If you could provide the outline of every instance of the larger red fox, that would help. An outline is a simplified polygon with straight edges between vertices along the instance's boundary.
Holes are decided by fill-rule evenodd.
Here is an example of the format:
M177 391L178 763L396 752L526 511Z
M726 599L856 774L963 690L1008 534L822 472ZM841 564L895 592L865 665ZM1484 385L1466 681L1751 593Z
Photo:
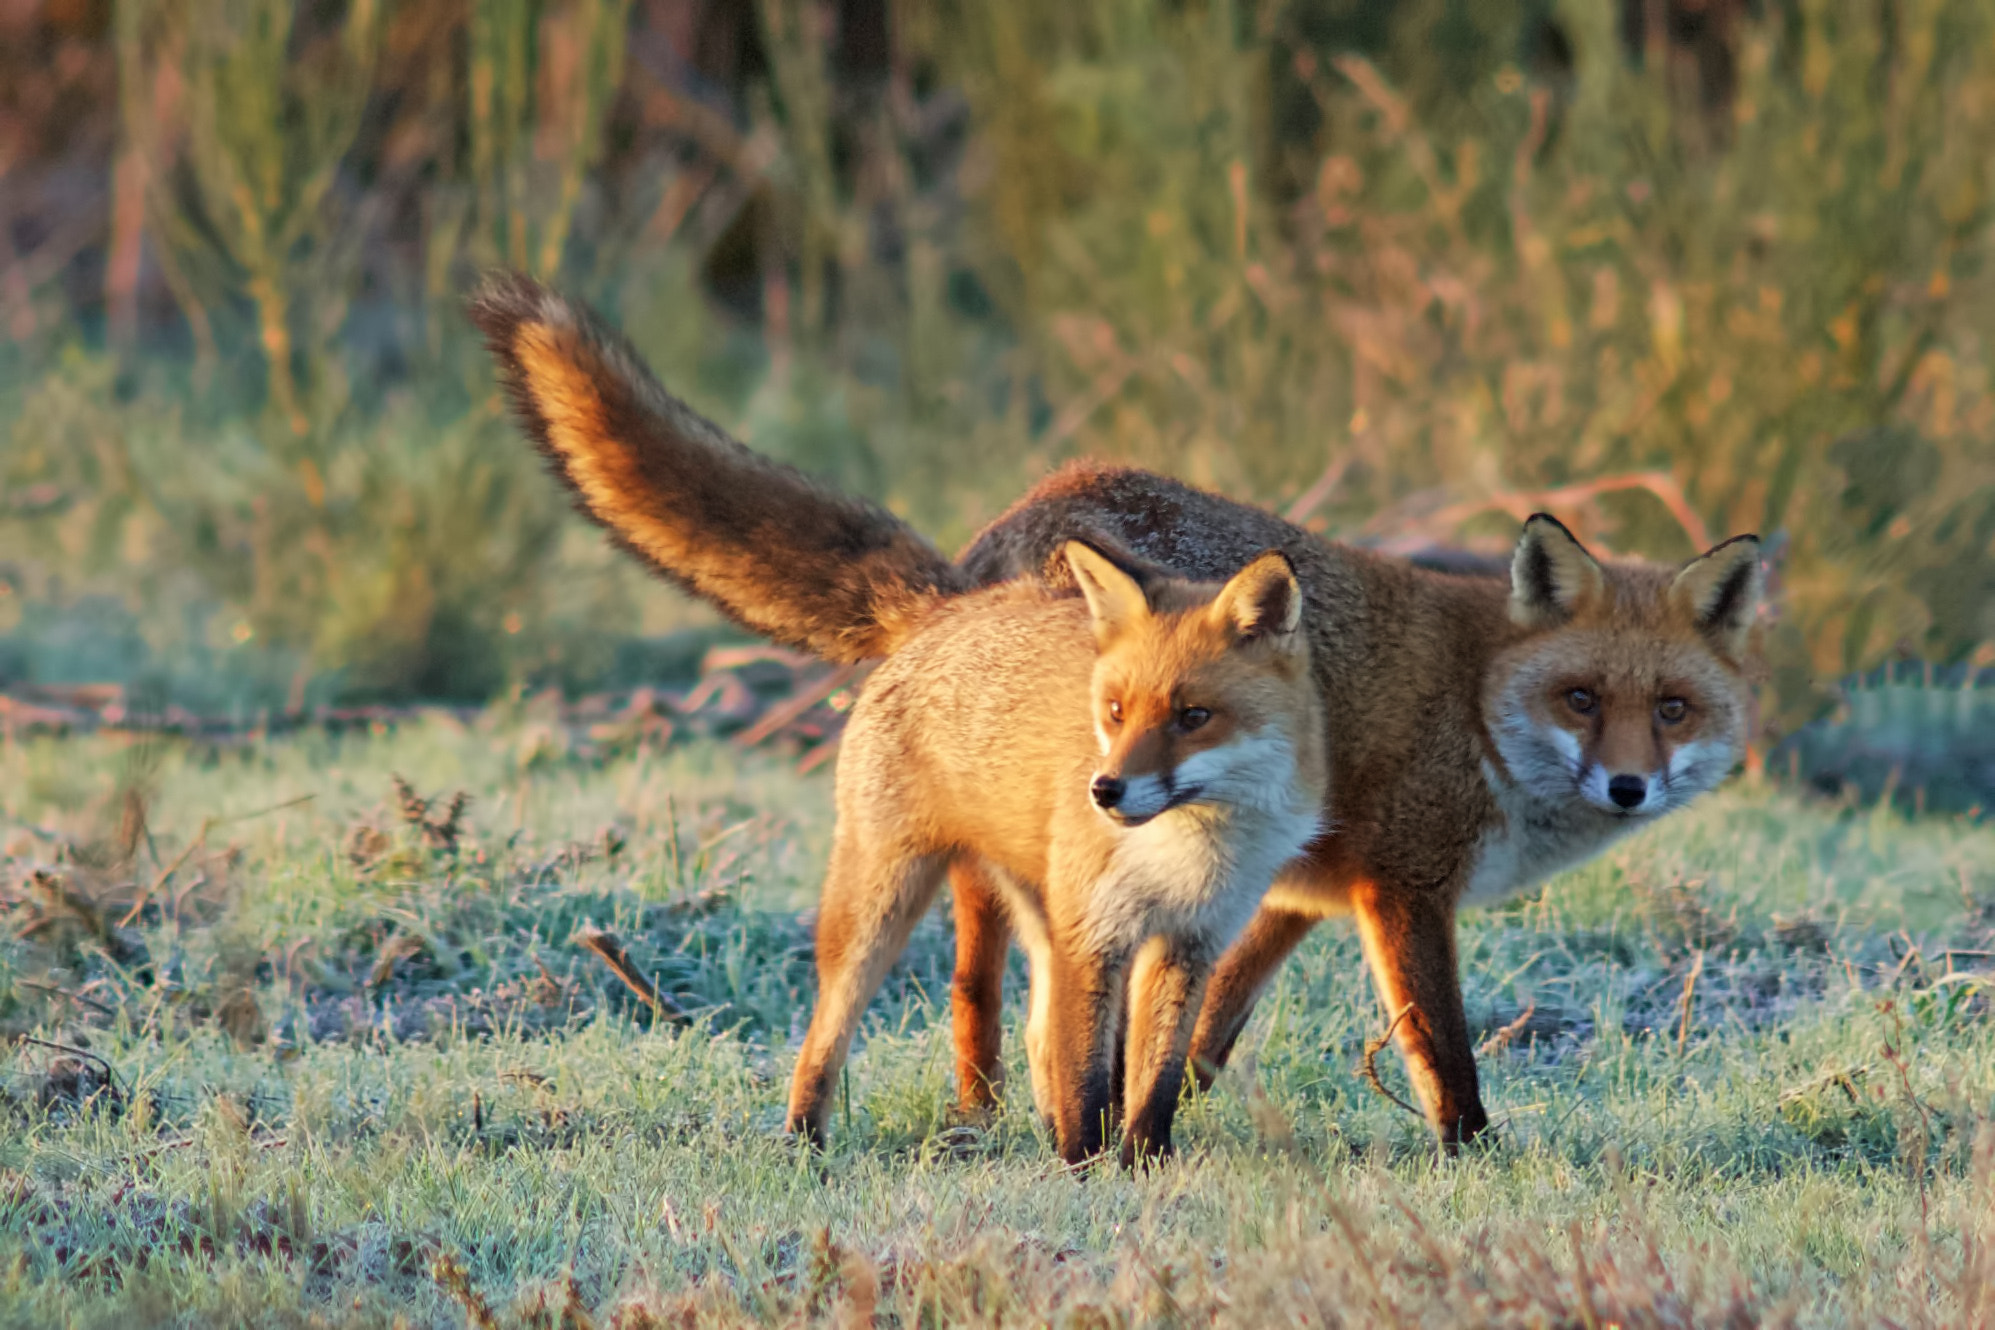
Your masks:
M514 279L488 287L472 308L502 363L528 429L575 489L582 508L636 553L749 627L833 661L878 657L916 606L1024 575L1059 588L1072 579L1058 553L1074 538L1119 547L1179 576L1216 582L1271 548L1289 558L1303 589L1303 629L1331 743L1326 832L1286 868L1207 986L1190 1051L1201 1081L1223 1064L1268 977L1321 918L1353 915L1381 1000L1397 1014L1396 1041L1429 1121L1450 1149L1487 1127L1454 951L1456 910L1527 888L1714 787L1740 757L1749 721L1749 643L1763 584L1756 538L1737 536L1678 569L1596 559L1558 522L1541 514L1525 524L1506 580L1444 574L1320 539L1268 513L1142 471L1077 464L1042 482L952 564L901 520L754 454L662 392L627 346L560 299ZM1007 930L1001 883L968 859L951 869L958 918L957 1039L965 1100L979 1101L995 1073L999 985Z

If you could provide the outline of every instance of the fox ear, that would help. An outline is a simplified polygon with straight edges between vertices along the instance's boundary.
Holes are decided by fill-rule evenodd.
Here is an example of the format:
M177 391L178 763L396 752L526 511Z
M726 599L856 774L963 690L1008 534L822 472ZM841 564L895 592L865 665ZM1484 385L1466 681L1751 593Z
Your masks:
M1097 640L1103 645L1132 625L1148 617L1151 612L1143 586L1137 579L1098 550L1081 541L1071 540L1064 547L1065 558L1089 607Z
M1512 621L1523 627L1547 627L1563 621L1604 591L1604 577L1599 564L1560 521L1541 512L1527 519L1513 557L1510 614Z
M1246 641L1293 633L1299 625L1302 609L1302 593L1291 562L1280 550L1269 550L1256 558L1226 583L1213 602L1213 612L1229 623L1239 640Z
M1670 599L1733 660L1744 657L1750 632L1764 589L1760 542L1756 535L1743 535L1724 542L1686 565L1678 574L1670 587Z

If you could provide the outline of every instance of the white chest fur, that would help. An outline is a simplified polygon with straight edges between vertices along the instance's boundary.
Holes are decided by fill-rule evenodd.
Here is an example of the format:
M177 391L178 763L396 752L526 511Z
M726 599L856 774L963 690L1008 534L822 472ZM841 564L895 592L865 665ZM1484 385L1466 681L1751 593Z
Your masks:
M1108 871L1092 890L1088 929L1100 945L1129 947L1154 934L1204 935L1222 947L1245 926L1282 865L1299 854L1318 830L1318 810L1193 806L1171 810L1122 836Z
M1497 800L1502 818L1485 832L1478 846L1476 860L1459 903L1463 905L1490 905L1535 886L1559 872L1588 859L1641 824L1641 820L1602 814L1576 800L1552 803L1533 797L1514 783L1504 780L1489 763L1484 763L1484 776Z

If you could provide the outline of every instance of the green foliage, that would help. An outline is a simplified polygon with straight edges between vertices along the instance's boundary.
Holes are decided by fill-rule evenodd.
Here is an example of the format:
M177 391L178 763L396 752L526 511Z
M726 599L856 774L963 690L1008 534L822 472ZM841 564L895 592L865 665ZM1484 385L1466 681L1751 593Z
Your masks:
M179 252L170 261L186 275L185 298L204 307L229 297L244 296L254 307L270 407L291 435L306 436L312 425L314 374L298 384L299 368L337 369L312 353L336 332L355 271L353 248L362 237L328 202L335 180L361 122L373 75L384 9L372 0L353 0L330 32L298 33L299 7L287 0L227 0L216 4L169 0L119 0L116 23L126 131L154 186L150 218ZM291 460L312 488L318 460L303 452ZM167 143L176 120L185 125L183 145ZM163 116L173 102L185 99L176 116ZM175 145L185 170L173 171Z
M560 273L586 171L599 150L608 105L621 80L630 0L574 0L551 4L540 0L490 0L469 7L469 161L467 177L472 229L461 252L484 266L500 265L551 276ZM439 245L437 257L451 256L453 249Z
M1509 66L1456 89L1450 115L1437 112L1431 74L1405 93L1376 66L1352 56L1298 66L1323 118L1310 190L1286 205L1255 180L1284 145L1262 112L1269 43L1217 4L1163 12L1130 5L1070 15L1056 6L996 7L955 42L992 161L981 195L987 272L1044 371L1058 450L1115 454L1273 502L1330 468L1332 529L1451 540L1506 531L1469 522L1480 511L1528 511L1533 495L1634 472L1686 494L1697 533L1633 489L1573 513L1587 531L1629 551L1682 558L1706 532L1783 531L1786 599L1774 642L1784 720L1813 709L1810 681L1866 666L1897 645L1951 660L1995 629L1995 400L1987 395L1989 167L1974 145L1995 129L1995 49L1982 6L1938 1L1878 10L1821 0L1745 33L1741 89L1726 121L1712 126L1675 110L1665 85L1621 64L1606 7L1569 7L1578 70L1570 90L1531 83Z
M738 119L666 97L687 145L654 188L609 184L627 68L624 0L490 0L429 31L405 8L358 2L303 18L287 3L120 0L116 23L126 139L144 162L147 225L200 348L190 390L179 367L59 361L53 342L15 351L1 463L24 479L65 470L67 546L19 571L23 584L81 586L84 547L95 584L132 600L168 570L109 557L113 544L156 560L227 551L175 567L184 593L356 689L477 695L546 657L495 641L490 624L520 613L523 639L568 639L581 611L547 621L579 555L526 474L488 456L508 447L453 301L467 272L498 261L526 267L606 305L658 358L668 383L764 448L886 500L947 542L963 539L1048 465L1080 452L1125 458L1273 505L1305 493L1327 532L1385 543L1502 545L1523 513L1550 504L1602 545L1671 559L1735 530L1779 534L1781 605L1769 628L1775 727L1788 731L1826 706L1823 683L1902 651L1955 662L1995 639L1995 452L1988 142L1995 133L1995 19L1971 0L1799 0L1740 28L1736 95L1715 110L1679 96L1666 62L1629 62L1602 5L1110 3L906 1L894 8L898 61L877 89L844 81L818 7L768 0L755 9L766 80L748 90ZM355 319L363 266L373 301L421 330L384 358ZM101 456L60 459L46 424L54 400L73 400ZM717 274L759 292L759 322L714 309L700 280ZM585 602L609 636L640 606L624 583ZM56 523L16 503L4 517L21 549ZM1570 70L1543 54L1548 17L1571 42ZM461 51L464 63L424 67L409 51ZM958 93L968 106L962 130L940 130ZM389 235L406 259L361 261Z

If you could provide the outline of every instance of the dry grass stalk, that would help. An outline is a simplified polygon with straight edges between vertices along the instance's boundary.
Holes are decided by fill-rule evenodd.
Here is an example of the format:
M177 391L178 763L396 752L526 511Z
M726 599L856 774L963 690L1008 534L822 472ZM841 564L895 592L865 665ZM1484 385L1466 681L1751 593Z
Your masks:
M1700 950L1695 953L1691 968L1686 976L1679 1000L1680 1018L1676 1049L1679 1058L1684 1054L1692 1015L1695 986L1705 963L1705 952Z

